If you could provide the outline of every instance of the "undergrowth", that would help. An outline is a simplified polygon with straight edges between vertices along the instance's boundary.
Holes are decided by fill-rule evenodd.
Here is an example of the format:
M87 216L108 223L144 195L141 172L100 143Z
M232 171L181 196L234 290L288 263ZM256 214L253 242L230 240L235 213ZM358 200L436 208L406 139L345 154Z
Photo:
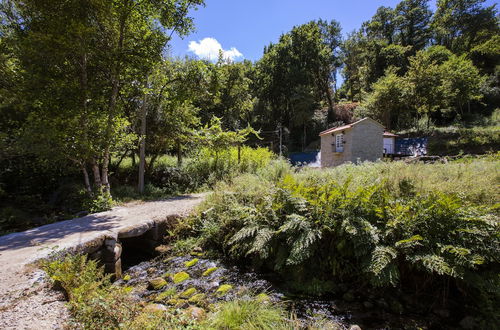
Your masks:
M492 324L498 321L500 254L500 227L498 207L498 156L473 161L442 164L371 163L358 166L348 165L329 170L282 171L280 176L268 175L277 170L271 167L267 173L242 175L230 184L220 184L206 203L203 211L191 224L190 230L195 236L200 235L206 247L216 249L226 258L242 262L250 261L257 268L272 270L289 282L306 284L312 280L345 283L355 287L382 288L394 290L422 298L428 306L447 305L453 300L464 308L483 315L483 321ZM338 288L330 286L326 290L335 292Z
M99 267L96 261L88 260L86 256L80 255L67 255L63 254L42 262L41 267L49 275L55 286L63 290L68 300L68 305L72 318L67 327L77 329L132 329L136 330L151 329L295 329L301 329L305 327L294 320L282 305L256 299L237 300L219 303L209 307L207 315L200 318L190 317L190 307L183 309L173 307L168 309L165 305L145 304L132 297L128 288L111 284L109 275L105 275L102 267ZM323 325L318 322L318 326L312 325L308 329L318 329Z

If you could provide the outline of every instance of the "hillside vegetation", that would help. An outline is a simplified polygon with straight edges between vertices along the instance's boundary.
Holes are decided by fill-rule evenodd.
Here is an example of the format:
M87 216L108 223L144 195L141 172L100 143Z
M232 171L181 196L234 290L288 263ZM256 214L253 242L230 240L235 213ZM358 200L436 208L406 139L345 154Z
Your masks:
M455 319L467 313L479 313L485 325L498 322L499 286L500 223L498 209L499 192L497 188L500 181L498 155L444 164L367 163L359 166L347 165L324 171L305 169L297 172L279 163L257 174L248 174L237 178L231 183L221 183L206 203L201 215L188 226L188 232L200 237L205 246L216 250L226 258L245 263L250 262L254 267L279 274L291 290L315 295L329 293L349 295L356 299L367 299L370 294L389 297L392 310L402 313L411 311L424 314L439 306L451 309Z

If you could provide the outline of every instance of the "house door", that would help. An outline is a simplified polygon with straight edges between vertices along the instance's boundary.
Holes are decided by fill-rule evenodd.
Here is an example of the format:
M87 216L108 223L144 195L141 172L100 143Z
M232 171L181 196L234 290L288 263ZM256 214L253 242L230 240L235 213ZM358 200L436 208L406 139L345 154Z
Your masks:
M394 154L395 149L394 140L393 138L384 138L383 141L384 154Z

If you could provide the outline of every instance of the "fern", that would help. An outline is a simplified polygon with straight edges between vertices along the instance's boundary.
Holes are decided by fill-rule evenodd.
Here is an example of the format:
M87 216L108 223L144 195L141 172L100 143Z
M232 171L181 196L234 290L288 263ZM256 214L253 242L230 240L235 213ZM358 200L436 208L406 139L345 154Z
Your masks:
M234 245L248 239L252 238L256 236L259 230L259 226L255 224L251 224L251 225L243 227L229 240L228 244L230 245Z
M306 260L312 255L314 250L313 245L320 240L322 235L320 230L314 229L316 230L306 230L300 234L298 238L292 243L292 245L289 256L286 262L287 265L296 265L300 264Z
M268 228L262 228L258 230L256 235L251 248L246 254L247 255L254 253L258 254L262 259L267 259L269 256L269 244L272 240L275 232Z
M448 275L454 277L458 275L454 269L447 263L443 257L436 255L425 255L421 256L414 257L414 261L420 263L425 268L431 272L434 272L440 275Z
M422 246L421 240L422 241L423 241L423 237L420 235L415 235L407 239L401 240L395 243L395 246L398 248L408 249L417 247L418 246Z
M397 251L393 248L385 246L377 246L373 252L370 264L368 269L374 276L371 282L378 286L381 286L389 284L395 286L399 280L399 272L393 262L397 257Z

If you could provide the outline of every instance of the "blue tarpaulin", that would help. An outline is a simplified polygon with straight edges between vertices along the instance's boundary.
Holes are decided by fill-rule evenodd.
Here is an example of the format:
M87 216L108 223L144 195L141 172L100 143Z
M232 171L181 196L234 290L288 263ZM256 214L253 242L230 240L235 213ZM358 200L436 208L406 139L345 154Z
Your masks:
M396 146L395 147L396 150L395 155L412 156L423 156L427 154L428 138L400 138L398 137L395 142Z
M313 163L315 162L318 155L318 152L314 151L315 152L302 152L290 153L289 156L290 162L294 165L306 164Z

